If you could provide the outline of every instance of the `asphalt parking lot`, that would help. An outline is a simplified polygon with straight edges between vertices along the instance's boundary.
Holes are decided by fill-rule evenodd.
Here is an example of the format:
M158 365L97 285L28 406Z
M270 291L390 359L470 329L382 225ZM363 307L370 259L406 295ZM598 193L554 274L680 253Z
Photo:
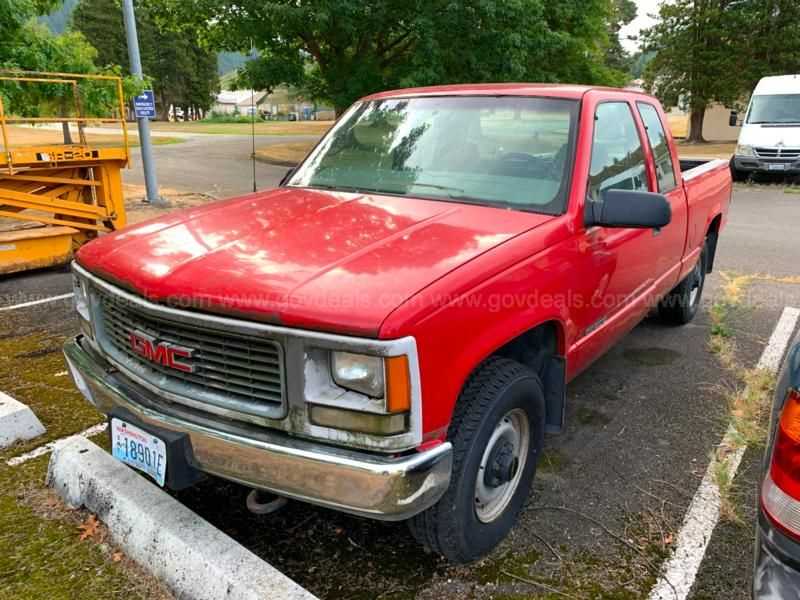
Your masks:
M190 134L182 143L157 147L157 174L160 185L179 190L185 190L221 198L253 192L253 164L250 159L252 152L253 142L250 136L228 135ZM255 174L257 189L266 189L278 183L289 169L256 161ZM256 148L274 144L297 142L316 141L320 136L278 136L256 135ZM125 182L140 185L144 184L139 147L131 150L132 161L129 168L124 174Z
M549 438L531 498L511 536L487 559L467 567L450 567L417 546L402 524L383 524L293 502L275 515L253 516L245 508L246 488L212 479L177 495L182 502L320 597L342 599L403 598L436 599L499 598L645 598L652 587L715 448L724 435L730 415L728 396L740 383L737 370L724 366L708 344L713 333L711 306L726 306L726 321L737 364L750 368L756 363L785 305L800 307L799 244L795 228L800 219L800 195L780 185L737 186L728 225L721 238L716 269L707 286L702 314L687 328L669 328L650 318L570 385L566 432ZM102 420L72 389L59 353L62 343L78 329L67 299L0 313L0 389L29 404L48 428L47 441L80 431ZM715 530L691 595L696 599L748 599L760 448L749 448L730 493L737 517L723 520ZM179 189L199 177L191 153L219 153L219 160L244 147L242 139L226 141L215 136L213 145L195 140L158 149L172 157L163 162L162 184ZM70 277L64 270L36 272L0 279L0 308L70 292ZM202 192L220 195L248 191L246 167L216 184L206 168ZM258 164L263 187L275 183L285 170ZM0 460L32 449L40 440L0 453ZM730 302L731 280L738 281L739 301Z

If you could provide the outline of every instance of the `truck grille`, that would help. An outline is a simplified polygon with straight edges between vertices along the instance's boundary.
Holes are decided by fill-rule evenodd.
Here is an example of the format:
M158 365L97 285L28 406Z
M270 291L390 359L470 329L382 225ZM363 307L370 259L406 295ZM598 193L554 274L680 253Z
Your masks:
M209 328L208 323L199 319L196 326L148 314L127 302L122 301L105 292L99 292L100 312L98 340L105 351L124 366L133 367L136 374L159 388L174 394L227 409L258 416L276 418L283 416L285 405L284 364L282 347L274 340L252 337ZM164 343L192 350L190 360L194 372L184 372L145 358L133 350L129 335L134 331L153 339L157 343Z
M794 159L800 158L800 148L786 148L782 147L776 148L755 147L755 151L758 156L762 158Z

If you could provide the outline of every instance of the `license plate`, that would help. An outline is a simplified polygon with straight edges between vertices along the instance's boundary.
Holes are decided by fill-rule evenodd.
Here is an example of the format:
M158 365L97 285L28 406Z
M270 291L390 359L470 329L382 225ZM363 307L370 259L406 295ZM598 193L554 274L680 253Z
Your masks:
M112 442L112 453L114 457L126 464L147 474L155 480L159 486L164 486L167 463L166 445L164 441L141 429L120 419L112 418L111 422Z
M785 170L786 166L785 164L769 164L768 167L769 170L781 171Z

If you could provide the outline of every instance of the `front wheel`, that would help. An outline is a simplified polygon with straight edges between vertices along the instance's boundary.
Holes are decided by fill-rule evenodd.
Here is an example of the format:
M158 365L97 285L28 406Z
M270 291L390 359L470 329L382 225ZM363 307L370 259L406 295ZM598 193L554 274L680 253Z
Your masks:
M529 492L543 442L545 425L544 410L544 397L540 380L534 371L510 359L495 357L488 360L471 375L458 401L448 436L453 445L454 457L450 487L438 503L409 521L410 531L419 542L455 563L465 563L484 557L506 536L515 523Z
M658 307L661 319L670 324L679 325L686 324L693 320L699 308L706 276L708 256L708 243L705 242L699 258L694 268L671 292L660 301Z

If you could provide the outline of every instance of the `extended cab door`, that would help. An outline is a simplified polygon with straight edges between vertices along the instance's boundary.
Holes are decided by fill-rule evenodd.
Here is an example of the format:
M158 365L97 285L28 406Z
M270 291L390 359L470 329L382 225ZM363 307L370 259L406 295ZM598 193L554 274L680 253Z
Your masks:
M674 164L673 153L670 147L663 119L656 105L647 101L636 101L636 107L646 132L650 157L648 163L653 170L651 174L651 190L663 194L671 204L672 218L670 225L664 228L653 242L656 262L656 272L659 276L655 292L661 296L671 290L677 282L686 245L688 206L684 189L677 176L678 166Z
M669 188L667 164L662 160L661 169L664 181L658 182L650 141L635 103L617 94L602 94L594 107L588 173L582 174L586 179L585 207L588 212L590 202L602 203L604 190L616 189L666 192L673 214L672 223L661 229L615 228L588 224L581 235L581 272L589 274L592 293L590 302L573 311L577 328L576 362L578 367L591 361L639 322L660 295L673 286L685 243L686 225L686 208L680 185ZM657 128L652 127L654 139L658 140ZM653 147L661 151L660 142L654 142Z
M645 143L632 107L626 100L616 99L598 103L595 112L586 198L587 210L589 203L602 203L604 191L614 189L648 191L650 187L648 166L644 147ZM602 294L602 309L597 318L607 322L618 311L624 310L652 284L655 274L652 267L654 263L654 239L660 235L650 229L614 228L588 224L584 234L591 256L587 257L592 263L603 257L603 278L599 279L596 302Z

